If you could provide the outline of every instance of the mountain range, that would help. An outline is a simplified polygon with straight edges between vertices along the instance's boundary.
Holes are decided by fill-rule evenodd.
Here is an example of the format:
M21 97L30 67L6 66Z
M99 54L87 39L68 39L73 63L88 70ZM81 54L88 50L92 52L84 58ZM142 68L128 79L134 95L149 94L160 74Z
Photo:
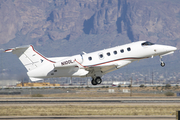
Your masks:
M179 64L180 32L180 0L0 0L0 48L5 49L19 46L32 44L39 52L48 57L57 56L68 56L82 53L82 51L87 52L91 52L132 42L140 40L154 42L152 43L171 45L176 47L179 49L172 55L163 59L169 64L165 71L172 72L178 72L179 68ZM15 56L3 53L1 56L1 73L4 69L10 74L25 74L25 70L22 65ZM157 64L159 64L159 57L154 60L142 60L142 62L137 64L133 64L132 67L127 68L130 72L135 71L144 71L148 69L158 70L163 72L163 69L157 68ZM122 70L117 72L123 72Z

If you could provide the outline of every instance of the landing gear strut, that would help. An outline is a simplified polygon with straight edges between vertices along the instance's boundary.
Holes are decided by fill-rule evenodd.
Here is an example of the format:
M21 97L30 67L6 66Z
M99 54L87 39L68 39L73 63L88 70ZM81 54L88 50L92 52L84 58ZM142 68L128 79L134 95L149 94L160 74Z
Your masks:
M93 78L91 82L93 86L94 85L101 84L102 80L101 77L96 77L95 79Z
M160 60L161 64L160 64L163 68L165 65L165 64L162 59L162 56L160 56Z

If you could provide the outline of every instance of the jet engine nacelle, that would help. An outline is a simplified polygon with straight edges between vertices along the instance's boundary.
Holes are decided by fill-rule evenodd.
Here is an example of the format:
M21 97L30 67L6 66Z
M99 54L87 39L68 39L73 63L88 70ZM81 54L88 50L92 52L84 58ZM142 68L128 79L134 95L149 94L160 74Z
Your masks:
M76 56L69 57L55 63L54 66L54 67L58 68L56 67L67 67L78 66L77 63L78 61L78 63L82 63L83 61L83 59L81 55L74 55Z

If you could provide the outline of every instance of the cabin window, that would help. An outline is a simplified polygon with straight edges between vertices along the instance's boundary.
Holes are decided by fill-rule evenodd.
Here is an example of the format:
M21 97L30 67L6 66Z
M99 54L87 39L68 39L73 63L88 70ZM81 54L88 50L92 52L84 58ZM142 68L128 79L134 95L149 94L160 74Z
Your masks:
M117 51L114 51L114 54L117 54Z
M99 57L102 58L103 58L103 54L100 54Z
M92 59L92 57L88 57L89 61L93 60Z
M99 58L102 59L103 59L103 53L99 53Z
M121 49L120 52L123 53L124 53L124 49Z
M110 56L110 52L109 53L108 51L107 56Z
M131 48L129 47L128 46L127 51L131 51Z

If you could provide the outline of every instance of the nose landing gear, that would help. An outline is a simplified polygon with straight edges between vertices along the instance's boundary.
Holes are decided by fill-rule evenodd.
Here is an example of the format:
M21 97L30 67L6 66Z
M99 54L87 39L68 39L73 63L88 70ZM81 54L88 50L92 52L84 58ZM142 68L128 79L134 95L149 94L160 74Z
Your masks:
M93 86L94 85L101 84L102 80L101 77L96 77L95 79L93 78L91 82Z
M163 62L161 62L161 66L164 67L165 65L165 63Z
M162 59L162 56L160 56L160 60L161 64L160 64L163 68L165 65L165 64Z

